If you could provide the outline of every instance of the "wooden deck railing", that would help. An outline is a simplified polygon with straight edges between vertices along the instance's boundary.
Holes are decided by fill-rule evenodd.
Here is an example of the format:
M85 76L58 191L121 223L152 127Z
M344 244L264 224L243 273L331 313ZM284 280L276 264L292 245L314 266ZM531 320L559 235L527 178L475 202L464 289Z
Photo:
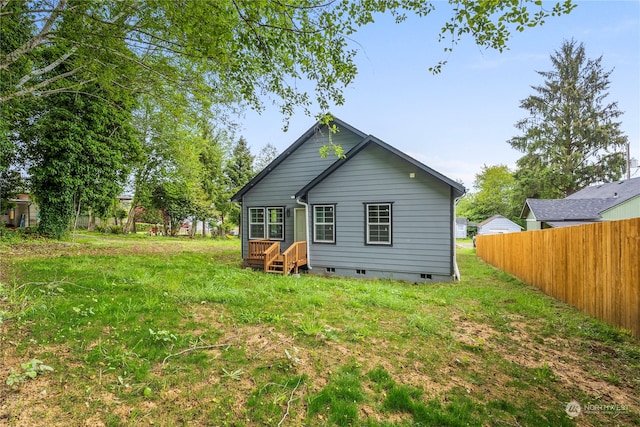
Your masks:
M272 263L276 259L280 256L280 242L271 242L271 244L264 252L264 271L268 271Z
M250 260L263 260L265 252L274 242L267 240L251 240L248 245L249 253L247 259Z
M307 264L307 250L305 241L292 243L281 255L280 241L258 240L250 240L248 246L248 256L245 263L255 268L262 268L266 272L280 272L283 274L288 274L293 270L297 275L299 267ZM275 271L279 269L282 262L282 271Z
M295 242L287 249L283 253L283 263L284 269L287 273L293 270L296 275L298 272L298 268L302 265L306 265L307 261L306 245L306 241L298 241L300 242Z

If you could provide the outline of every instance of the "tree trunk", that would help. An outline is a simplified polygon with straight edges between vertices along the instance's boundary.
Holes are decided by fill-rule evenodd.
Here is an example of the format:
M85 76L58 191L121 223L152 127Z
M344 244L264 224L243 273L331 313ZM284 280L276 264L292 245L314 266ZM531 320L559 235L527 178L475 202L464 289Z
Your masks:
M134 198L134 201L131 206L128 214L127 221L123 228L123 234L127 234L131 232L132 229L135 233L135 210L137 206L136 200Z
M89 210L88 231L93 232L95 231L96 222L96 218L94 214L93 213L92 209L89 209Z
M192 239L195 235L197 226L197 218L194 218L192 221L191 226L189 230L189 235Z

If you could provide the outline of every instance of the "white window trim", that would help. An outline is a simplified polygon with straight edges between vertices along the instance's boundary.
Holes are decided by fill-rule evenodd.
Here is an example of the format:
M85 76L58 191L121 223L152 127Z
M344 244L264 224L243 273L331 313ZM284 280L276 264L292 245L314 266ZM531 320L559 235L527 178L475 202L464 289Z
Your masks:
M388 246L392 245L392 203L366 203L365 206L366 237L366 245L381 245ZM369 212L368 210L370 206L388 206L389 210L389 223L369 223ZM389 240L384 242L378 241L371 241L370 236L370 225L385 225L388 224L389 228Z
M265 239L266 231L265 222L264 222L266 211L265 213L265 208L261 207L248 207L248 212L249 240L256 240ZM263 222L252 222L252 216L251 214L252 210L261 210L263 214ZM263 231L262 236L256 236L252 235L252 225L263 225Z
M279 207L265 207L265 235L269 240L284 241L285 239L285 208L281 206ZM271 238L269 235L269 231L270 225L282 225L282 236L278 238ZM271 222L269 214L270 210L280 210L281 214L282 222Z
M317 243L335 243L336 239L335 210L335 205L326 204L322 205L313 205L313 220L314 218L313 227L313 241ZM317 238L316 227L319 225L331 225L333 226L332 240L320 240ZM332 209L332 213L333 221L331 222L316 222L316 208L326 208L328 207Z

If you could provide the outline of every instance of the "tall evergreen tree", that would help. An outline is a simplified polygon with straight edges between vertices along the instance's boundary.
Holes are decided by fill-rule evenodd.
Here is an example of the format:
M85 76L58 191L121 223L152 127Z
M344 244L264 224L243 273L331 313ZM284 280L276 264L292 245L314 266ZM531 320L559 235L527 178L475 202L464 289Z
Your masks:
M226 180L226 191L220 194L216 203L217 209L221 211L223 218L231 219L232 222L239 223L239 211L236 205L229 201L232 195L250 181L254 175L254 163L255 157L252 155L246 140L242 136L233 147L231 157L227 162L224 169L224 173Z
M241 137L232 149L232 156L225 168L225 174L228 180L229 188L232 192L238 190L250 181L254 174L254 158L245 139Z
M594 60L587 58L584 45L572 40L564 41L560 49L551 56L552 71L538 72L545 79L544 84L532 87L536 93L521 101L521 107L529 112L529 116L515 125L524 133L509 140L510 146L526 154L518 162L516 177L525 197L563 198L591 184L619 179L624 171L625 165L624 148L628 140L620 129L620 124L617 120L622 114L616 102L606 101L612 70L605 70L602 65L602 56Z
M259 173L275 159L278 157L278 150L273 144L269 143L263 147L255 158L254 166L256 173Z

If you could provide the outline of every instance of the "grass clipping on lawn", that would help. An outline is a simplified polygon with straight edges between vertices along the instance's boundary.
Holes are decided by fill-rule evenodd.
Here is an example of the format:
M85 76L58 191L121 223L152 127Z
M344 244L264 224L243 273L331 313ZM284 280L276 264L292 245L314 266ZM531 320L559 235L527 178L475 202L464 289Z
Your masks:
M83 233L70 242L31 242L0 246L0 424L17 426L216 425L386 425L581 425L640 425L640 343L629 334L599 322L476 259L473 249L458 249L463 283L417 285L387 280L370 281L312 276L275 276L240 268L239 242L232 240L122 237ZM35 359L54 370L29 373L22 367ZM566 411L568 402L579 402L581 412L572 418Z

